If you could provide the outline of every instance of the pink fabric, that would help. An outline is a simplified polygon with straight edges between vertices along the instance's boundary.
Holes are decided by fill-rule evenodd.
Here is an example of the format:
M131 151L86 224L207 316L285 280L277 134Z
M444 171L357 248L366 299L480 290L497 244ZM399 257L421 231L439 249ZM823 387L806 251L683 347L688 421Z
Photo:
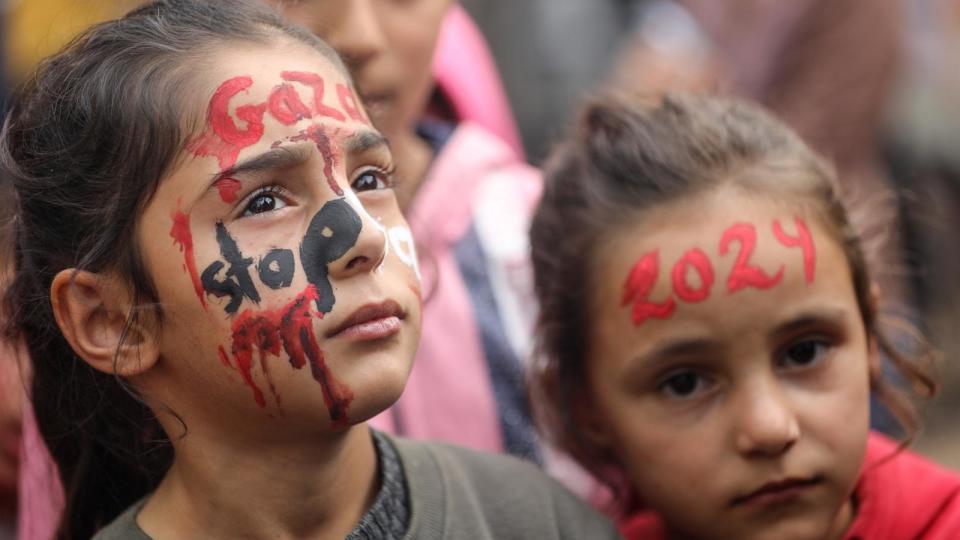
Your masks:
M458 3L449 10L441 28L433 64L434 80L450 102L458 119L476 123L507 143L520 159L524 159L524 153L512 112L493 58L482 34L468 14Z
M875 433L870 439L866 460L857 489L860 506L857 517L845 536L845 540L867 540L878 538L893 540L952 540L960 538L960 479L956 472L948 470L910 451L897 452L897 444Z
M412 232L418 243L425 298L421 340L415 363L403 395L395 407L370 422L374 427L414 438L442 440L481 450L503 452L503 446L493 393L468 291L462 280L452 249L455 243L462 238L473 221L477 192L488 182L507 181L529 217L540 194L541 185L539 172L519 160L513 149L479 126L469 123L460 124L435 161L408 214ZM526 230L517 230L517 234L526 235Z
M872 433L868 441L866 458L856 490L859 506L856 517L844 536L844 540L954 540L960 537L960 478L955 472L947 470L910 451L898 452L896 443L877 433ZM651 512L643 512L630 517L621 524L621 532L627 540L654 540L666 538L666 532L659 518Z
M38 430L32 407L28 401L23 408L23 422L22 455L19 483L20 501L17 532L19 540L48 540L54 536L64 504L64 494L55 465Z

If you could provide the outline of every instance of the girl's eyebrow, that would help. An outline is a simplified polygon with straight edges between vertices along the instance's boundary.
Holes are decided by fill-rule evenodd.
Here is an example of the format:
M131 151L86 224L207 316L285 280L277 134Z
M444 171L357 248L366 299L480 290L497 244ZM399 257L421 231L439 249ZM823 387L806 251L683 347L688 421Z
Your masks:
M843 308L831 306L813 309L796 314L775 327L769 334L771 341L776 341L802 330L810 327L824 324L836 327L842 326L847 318L847 312Z
M366 151L375 148L383 146L390 147L387 138L379 132L374 130L363 129L348 138L345 143L345 148L347 152L357 153Z
M288 168L308 161L310 156L310 144L287 145L278 147L247 159L214 175L211 180L208 189L213 187L219 180L230 177L246 175L270 170Z
M631 369L657 370L660 365L678 357L702 356L710 353L714 353L722 348L722 344L716 340L708 338L681 338L675 340L671 340L655 348L651 351L635 357L630 361Z

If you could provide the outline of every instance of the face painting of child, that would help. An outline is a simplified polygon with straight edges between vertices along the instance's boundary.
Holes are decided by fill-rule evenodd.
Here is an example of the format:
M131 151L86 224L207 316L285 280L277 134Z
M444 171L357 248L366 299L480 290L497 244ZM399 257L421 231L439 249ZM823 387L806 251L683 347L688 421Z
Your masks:
M733 188L719 188L689 200L668 204L651 211L600 246L593 273L592 322L589 367L592 422L596 436L620 462L643 503L659 513L673 533L692 538L803 539L840 538L855 512L851 497L865 451L869 423L870 359L874 353L865 331L845 253L812 213L799 211L800 205L771 203L769 197L750 197Z
M419 336L419 280L411 238L391 188L392 155L384 137L370 125L345 76L324 57L301 44L283 41L234 55L215 54L209 72L210 88L201 125L174 170L162 183L141 217L138 236L145 266L153 278L165 316L159 345L162 368L172 385L147 385L146 393L172 404L191 430L201 436L262 437L265 429L280 437L309 430L322 432L359 423L389 406L402 392Z

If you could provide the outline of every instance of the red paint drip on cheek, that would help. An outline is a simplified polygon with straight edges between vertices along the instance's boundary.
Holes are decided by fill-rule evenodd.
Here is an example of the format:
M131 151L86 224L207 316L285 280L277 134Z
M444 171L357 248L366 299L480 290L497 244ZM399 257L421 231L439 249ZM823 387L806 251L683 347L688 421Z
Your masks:
M281 347L287 353L291 367L300 369L309 364L312 377L320 384L325 404L334 426L346 426L349 422L347 410L354 397L352 391L345 385L336 380L326 363L313 331L312 319L323 315L312 311L311 307L318 296L315 286L311 285L291 302L280 309L255 312L247 310L240 314L233 324L233 342L232 351L243 380L254 391L254 399L261 408L266 406L263 394L252 378L253 354L255 349L259 351L261 367L264 371L278 404L280 400L267 372L266 354L279 356Z
M237 194L241 186L240 181L234 178L226 177L218 180L215 184L218 190L221 199L226 203L234 203L237 199Z
M173 223L169 234L173 238L174 244L179 244L180 250L184 255L184 267L191 279L197 295L200 300L202 306L206 309L206 305L204 291L197 271L193 247L192 236L190 229L189 215L182 212L178 208L171 216Z
M337 156L333 153L332 146L329 138L321 126L313 126L290 138L291 142L310 140L316 145L322 156L324 161L324 174L329 185L336 195L342 197L344 193L341 187L337 184L333 175L333 168L336 164L337 160Z
M229 368L233 368L232 364L231 364L228 356L223 347L219 345L218 350L218 354L221 361L224 366Z

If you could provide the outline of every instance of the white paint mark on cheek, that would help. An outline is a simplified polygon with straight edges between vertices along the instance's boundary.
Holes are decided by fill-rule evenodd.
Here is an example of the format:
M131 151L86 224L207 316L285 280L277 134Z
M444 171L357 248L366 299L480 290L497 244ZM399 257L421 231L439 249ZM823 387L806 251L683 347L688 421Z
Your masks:
M421 277L415 246L411 232L407 227L400 226L390 227L388 233L389 239L399 259L405 264L414 270L419 281Z

